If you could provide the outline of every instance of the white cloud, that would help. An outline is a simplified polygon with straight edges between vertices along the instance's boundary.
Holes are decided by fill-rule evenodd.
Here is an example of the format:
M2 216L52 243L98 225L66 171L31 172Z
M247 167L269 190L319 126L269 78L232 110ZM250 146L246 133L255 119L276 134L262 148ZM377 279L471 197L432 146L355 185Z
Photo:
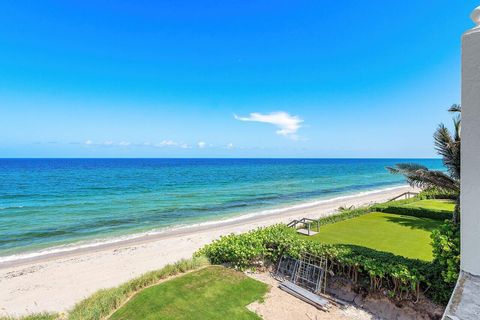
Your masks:
M82 143L78 142L72 142L69 144L83 144L90 147L137 147L156 148L175 147L179 148L186 149L190 148L190 145L182 142L178 142L171 140L163 140L158 143L154 143L147 141L139 143L135 142L131 142L123 140L124 141L117 142L110 140L106 140L102 142L95 142L91 140L86 140Z
M228 143L226 147L228 149L233 149L234 147L233 143Z
M170 140L164 140L154 146L160 147L177 146L178 144L177 142Z
M197 143L198 147L201 148L205 148L206 144L206 142L202 141L201 141Z
M294 139L299 138L296 134L301 127L303 120L297 116L293 116L286 112L280 111L278 112L274 112L267 114L256 113L252 113L247 117L242 117L234 115L235 119L242 121L246 121L266 123L274 125L278 127L277 134Z
M181 143L171 140L163 140L159 143L154 144L150 144L150 146L157 147L178 147L184 149L191 147L189 145L185 143Z

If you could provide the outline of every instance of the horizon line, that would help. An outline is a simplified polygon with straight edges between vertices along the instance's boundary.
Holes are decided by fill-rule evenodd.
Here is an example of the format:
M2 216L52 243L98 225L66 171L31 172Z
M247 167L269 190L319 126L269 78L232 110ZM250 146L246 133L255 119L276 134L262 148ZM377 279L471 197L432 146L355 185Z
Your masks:
M0 157L0 160L53 160L57 159L60 160L64 159L93 160L97 159L100 160L119 160L123 159L127 160L156 159L180 159L184 160L191 159L193 160L198 159L267 159L303 159L307 160L309 159L313 160L318 159L333 159L331 160L340 159L387 159L408 159L441 160L441 157Z

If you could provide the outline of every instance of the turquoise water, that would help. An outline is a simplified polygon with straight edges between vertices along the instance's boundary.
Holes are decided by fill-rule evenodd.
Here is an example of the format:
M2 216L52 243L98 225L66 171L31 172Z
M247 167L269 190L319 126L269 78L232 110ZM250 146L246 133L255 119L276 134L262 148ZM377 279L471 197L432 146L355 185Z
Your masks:
M352 159L0 159L0 257L88 240L120 236L168 227L224 218L312 201L401 185L405 183L401 177L392 175L385 170L386 166L401 162L416 162L439 170L442 166L440 160Z

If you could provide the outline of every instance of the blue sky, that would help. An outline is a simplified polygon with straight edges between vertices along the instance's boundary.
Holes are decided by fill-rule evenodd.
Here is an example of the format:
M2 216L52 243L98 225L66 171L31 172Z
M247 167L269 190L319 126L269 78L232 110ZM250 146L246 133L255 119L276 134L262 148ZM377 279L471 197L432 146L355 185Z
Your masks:
M439 122L450 122L450 115L444 110L460 100L460 38L462 33L473 25L468 16L479 1L356 1L107 1L38 1L6 0L0 3L0 157L434 157L432 134Z

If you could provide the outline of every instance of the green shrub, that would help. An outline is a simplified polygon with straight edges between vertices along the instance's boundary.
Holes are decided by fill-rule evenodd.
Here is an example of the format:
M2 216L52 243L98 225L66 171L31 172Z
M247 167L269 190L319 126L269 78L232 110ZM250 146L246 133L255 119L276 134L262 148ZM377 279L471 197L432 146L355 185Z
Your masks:
M434 188L431 188L423 190L416 196L416 198L421 200L428 199L443 199L456 200L458 196L458 194L454 193L454 192L441 190Z
M429 285L425 290L425 295L435 302L441 305L447 305L454 288L455 284L445 282L443 278L442 274L444 270L440 264L432 262L428 271L430 272L426 273L427 282Z
M340 210L340 212L339 213L318 219L319 223L320 227L321 226L334 223L353 218L372 212L372 207L360 207L362 208L357 208ZM312 226L314 225L313 223Z
M435 287L431 294L432 294L433 299L446 304L453 290L459 274L460 266L460 230L459 226L455 225L450 221L446 221L439 229L433 231L431 236L432 238L433 253L434 257L433 263L435 271L437 275L433 278L438 281L433 283Z
M455 283L459 275L460 253L460 230L459 226L455 225L450 221L446 221L440 228L432 232L432 243L433 247L434 261L443 267L444 271L442 272L442 276L445 282L450 283Z
M259 262L276 262L283 253L287 250L291 253L292 248L296 248L299 244L298 238L295 230L284 225L276 225L268 228L262 228L245 233L223 236L219 239L207 245L194 254L197 256L206 255L213 264L228 264L235 268L243 269L258 265Z
M139 290L156 283L160 280L170 276L175 275L190 270L196 269L203 266L208 265L208 260L204 257L195 257L194 259L182 260L174 264L166 266L159 270L149 272L122 285L115 288L99 290L89 297L76 304L72 310L68 313L68 319L79 320L85 320L102 319L109 315L130 297L131 295Z

